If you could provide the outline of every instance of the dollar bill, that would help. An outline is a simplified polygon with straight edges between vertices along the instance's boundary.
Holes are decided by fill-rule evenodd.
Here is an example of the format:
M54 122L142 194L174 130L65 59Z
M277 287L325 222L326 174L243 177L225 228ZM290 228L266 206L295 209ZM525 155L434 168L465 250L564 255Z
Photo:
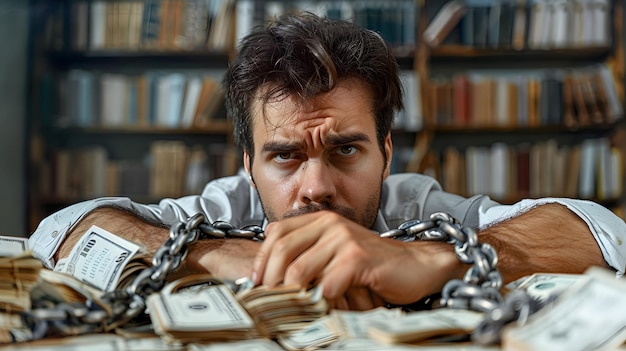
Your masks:
M3 351L22 351L26 350L31 351L82 351L87 350L110 351L126 351L123 341L120 337L112 334L89 334L89 335L65 337L63 338L49 338L23 344L14 344L0 348Z
M89 230L85 232L78 242L73 248L69 256L58 263L55 267L55 271L67 273L73 276L79 280L92 285L100 290L108 292L114 290L117 286L126 265L138 251L140 247L136 244L119 237L97 226L92 226Z
M589 277L581 274L558 274L536 273L518 281L508 286L517 289L525 290L531 298L538 302L541 307L555 300L565 291L576 282L585 279Z
M402 317L406 314L399 308L389 309L380 307L366 311L349 311L337 310L330 312L331 319L334 330L345 338L368 338L368 330L372 324L379 323L382 321L391 321Z
M230 289L224 285L215 285L193 290L182 290L172 294L166 289L159 294L150 295L147 302L151 320L157 334L170 337L174 340L185 342L220 340L247 339L257 334L254 321L239 303Z
M503 347L508 350L566 350L571 351L582 350L613 349L622 344L626 341L626 281L622 279L616 279L614 272L598 267L592 267L585 273L586 279L582 279L570 286L554 304L539 311L531 316L526 324L522 325L513 324L504 329L503 336Z
M278 338L277 340L286 350L311 350L323 348L335 341L341 336L333 327L330 315L319 319L301 329L286 334Z
M29 250L27 238L8 236L0 236L0 257L12 257L20 254L24 252Z
M187 350L190 351L280 351L285 350L272 340L266 339L254 339L248 340L226 342L212 343L208 345L204 344L191 344L187 345Z
M386 344L405 343L416 343L434 337L469 334L477 327L484 317L483 313L473 311L447 308L434 309L436 310L412 312L397 318L384 321L379 321L371 324L368 330L368 335L373 339Z

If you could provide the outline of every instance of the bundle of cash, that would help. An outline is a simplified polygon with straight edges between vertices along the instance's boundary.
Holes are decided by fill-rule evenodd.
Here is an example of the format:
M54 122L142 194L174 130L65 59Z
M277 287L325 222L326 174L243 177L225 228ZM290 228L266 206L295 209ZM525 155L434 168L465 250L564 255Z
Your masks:
M322 297L319 289L306 290L296 286L284 286L271 288L260 286L244 289L236 294L226 285L222 284L210 275L195 275L179 279L166 285L162 291L151 295L146 302L155 332L171 342L196 343L249 339L264 337L272 337L301 328L328 313L328 306Z
M327 314L329 307L322 295L322 290L320 286L307 290L297 286L282 286L270 288L263 286L259 286L239 292L237 296L239 300L249 313L256 318L259 325L262 329L263 334L273 336L301 329L310 323Z
M32 307L31 302L30 293L37 281L39 272L42 270L43 266L40 261L33 257L28 247L28 242L26 238L7 236L0 236L0 344L12 342L18 334L28 333L29 331L24 325L20 315L21 312L28 310Z
M626 279L616 279L615 273L604 268L592 267L585 272L584 276L568 286L553 304L547 306L531 316L526 323L514 323L506 327L503 333L503 340L502 345L505 350L610 350L615 349L626 342Z
M0 312L9 313L27 310L31 307L29 292L37 281L38 273L43 267L41 262L32 256L28 248L28 242L25 238L5 236L0 236Z
M394 309L380 308L364 311L356 311L334 310L328 315L319 319L300 330L286 334L276 339L286 350L313 350L327 347L341 340L352 339L369 339L368 330L370 325L377 322L391 320L401 316L405 313L399 308Z
M484 314L476 311L446 308L440 308L432 310L412 312L397 318L384 321L380 321L371 324L368 330L368 335L373 339L386 344L409 343L422 343L429 340L444 338L451 340L459 336L464 337L469 335L478 325L484 317Z

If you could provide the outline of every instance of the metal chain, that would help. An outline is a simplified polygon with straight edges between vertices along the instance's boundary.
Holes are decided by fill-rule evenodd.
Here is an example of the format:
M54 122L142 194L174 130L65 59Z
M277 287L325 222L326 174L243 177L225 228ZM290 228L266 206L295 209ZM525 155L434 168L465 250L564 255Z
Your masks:
M45 337L49 324L55 327L62 334L71 335L98 332L105 330L110 330L131 320L146 310L145 300L149 294L158 291L165 285L166 277L180 266L188 251L188 246L203 238L237 238L261 241L265 239L264 230L259 226L249 226L239 229L226 222L218 221L211 224L206 223L204 215L198 213L186 222L177 222L171 226L168 240L155 253L150 266L141 271L126 288L113 291L103 295L102 300L111 312L107 313L105 309L90 300L84 305L45 302L36 306L31 310L23 313L23 319L33 332L32 339L39 339ZM485 320L474 332L473 338L480 343L489 344L498 341L499 332L503 325L520 317L532 313L528 297L516 295L512 300L504 301L500 292L502 278L497 268L497 255L493 247L485 243L479 243L476 232L470 228L461 226L459 222L448 214L440 212L432 214L428 221L412 220L406 221L397 228L380 234L381 237L405 241L445 241L454 245L455 252L461 263L472 264L463 278L449 281L442 290L441 305L450 308L469 309L487 313Z

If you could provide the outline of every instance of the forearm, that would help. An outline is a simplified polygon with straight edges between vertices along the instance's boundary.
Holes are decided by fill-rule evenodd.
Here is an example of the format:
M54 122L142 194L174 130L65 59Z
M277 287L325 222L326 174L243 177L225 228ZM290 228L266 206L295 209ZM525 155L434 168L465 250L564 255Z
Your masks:
M152 253L167 239L169 231L166 227L150 223L129 212L119 209L111 207L103 207L95 210L86 215L67 235L56 253L54 257L57 262L60 258L67 257L80 238L92 225L96 225L114 234L127 240L135 242L144 246Z
M499 259L498 266L505 282L511 281L526 275L538 272L569 273L581 273L591 265L607 266L598 245L585 222L564 206L554 203L536 207L516 217L487 228L479 233L479 240L491 244L496 250Z
M83 218L68 234L55 255L55 260L68 256L74 246L80 238L92 225L96 225L120 237L144 246L152 254L169 238L169 228L155 223L151 223L129 212L111 207L103 207L93 211ZM253 259L259 244L248 240L228 239L211 239L198 241L188 246L189 250L185 260L173 276L179 276L185 274L209 272L219 277L232 278L238 278L250 274Z

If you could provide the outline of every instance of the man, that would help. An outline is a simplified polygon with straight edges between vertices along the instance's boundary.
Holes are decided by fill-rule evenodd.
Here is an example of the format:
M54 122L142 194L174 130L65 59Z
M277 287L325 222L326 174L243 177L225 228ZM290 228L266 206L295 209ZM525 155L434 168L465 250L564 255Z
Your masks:
M402 107L402 94L396 61L379 35L346 22L328 20L311 15L286 17L246 37L225 78L227 108L234 122L236 142L243 148L245 172L209 183L201 195L162 200L159 205L141 205L124 198L104 198L73 205L43 220L29 241L34 252L50 266L67 255L82 233L94 224L154 250L167 238L169 223L203 212L209 221L224 220L237 227L263 223L267 239L263 244L239 239L202 240L193 244L181 273L207 271L224 278L250 276L259 284L322 284L325 297L338 308L366 309L385 303L408 304L440 290L447 280L462 277L468 267L459 262L451 245L441 242L399 242L376 235L412 218L427 219L433 212L446 211L466 226L480 228L479 240L493 245L499 256L499 268L506 282L534 272L581 272L593 265L612 267L619 275L623 274L626 258L624 222L602 206L586 201L566 199L526 200L512 206L502 206L482 195L467 199L443 192L434 179L418 174L389 175L392 147L390 132L394 112Z

